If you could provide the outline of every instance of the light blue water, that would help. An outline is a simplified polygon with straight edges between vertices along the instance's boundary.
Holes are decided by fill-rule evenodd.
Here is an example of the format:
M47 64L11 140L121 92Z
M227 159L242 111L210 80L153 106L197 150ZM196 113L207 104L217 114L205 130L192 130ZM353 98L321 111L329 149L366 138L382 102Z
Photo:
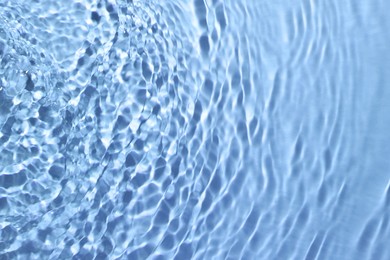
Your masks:
M390 98L389 3L377 0L363 2L327 0L282 1L250 0L237 1L227 0L95 0L0 0L0 259L282 259L390 259L388 244L390 240Z

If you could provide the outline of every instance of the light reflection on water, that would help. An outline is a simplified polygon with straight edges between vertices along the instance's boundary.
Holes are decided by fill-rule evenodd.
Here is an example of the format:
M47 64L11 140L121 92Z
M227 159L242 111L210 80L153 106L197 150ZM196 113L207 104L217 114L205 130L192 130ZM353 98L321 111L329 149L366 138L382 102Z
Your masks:
M0 252L3 259L340 259L388 259L389 217L388 130L387 49L389 22L384 4L375 0L365 4L331 1L202 1L81 1L73 2L0 0L0 217L1 229Z

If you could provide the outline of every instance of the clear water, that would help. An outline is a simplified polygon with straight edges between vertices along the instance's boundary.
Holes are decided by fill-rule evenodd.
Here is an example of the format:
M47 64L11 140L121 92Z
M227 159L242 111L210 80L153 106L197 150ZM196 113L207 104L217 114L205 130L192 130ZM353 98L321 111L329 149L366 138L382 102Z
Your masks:
M387 11L390 7L385 1L367 1L305 0L301 1L231 0L103 0L99 1L77 0L0 0L0 259L329 259L390 259L388 244L390 237L390 131L389 45L390 20Z

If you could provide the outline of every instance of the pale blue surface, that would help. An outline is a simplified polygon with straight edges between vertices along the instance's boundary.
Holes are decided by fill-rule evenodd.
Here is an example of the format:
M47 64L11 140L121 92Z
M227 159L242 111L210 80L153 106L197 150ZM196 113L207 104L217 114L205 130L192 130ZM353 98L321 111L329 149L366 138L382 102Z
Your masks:
M284 259L390 259L390 215L390 107L389 68L390 4L377 0L363 2L330 0L276 1L250 0L237 1L207 0L118 0L114 1L0 0L0 259Z

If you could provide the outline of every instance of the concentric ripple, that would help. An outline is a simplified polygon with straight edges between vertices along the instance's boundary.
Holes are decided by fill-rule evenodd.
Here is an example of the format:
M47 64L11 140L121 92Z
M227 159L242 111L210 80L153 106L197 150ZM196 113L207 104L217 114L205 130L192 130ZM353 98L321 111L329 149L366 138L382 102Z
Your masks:
M360 7L350 1L316 1L144 0L103 0L47 1L0 0L0 259L321 259L389 259L390 253L386 247L389 236L389 162L383 155L387 152L387 91L383 89L387 78L385 72L374 69L377 62L386 67L385 31L390 25L376 0L369 6Z

